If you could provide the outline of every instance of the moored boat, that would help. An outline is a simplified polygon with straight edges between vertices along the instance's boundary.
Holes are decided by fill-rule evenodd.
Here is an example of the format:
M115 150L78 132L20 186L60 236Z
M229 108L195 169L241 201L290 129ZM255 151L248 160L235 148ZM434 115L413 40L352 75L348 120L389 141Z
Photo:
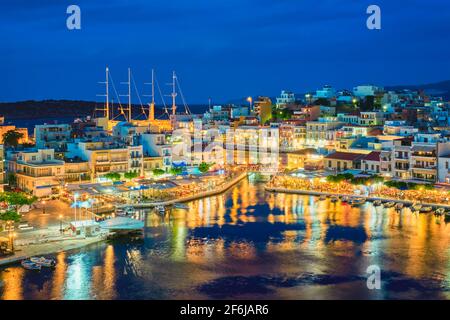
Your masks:
M380 200L376 200L373 202L373 206L378 207L376 206L381 206L382 205L382 201Z
M433 212L433 208L430 206L424 206L418 211L421 213L429 213Z
M435 210L435 215L440 215L438 216L444 215L446 211L445 208L439 208Z
M402 210L404 206L403 203L400 202L395 204L395 209L398 210Z
M349 202L350 201L348 196L343 196L341 200L343 202Z
M29 260L22 260L21 263L22 267L28 270L34 270L38 271L41 270L41 265L31 261L31 260L27 259Z
M176 203L172 206L177 209L182 209L186 210L189 209L189 206L185 205L187 204L181 203Z
M363 205L366 201L366 199L362 198L357 198L353 199L353 200L351 204L353 206L358 206Z
M326 195L322 195L319 197L319 201L323 201L326 200L327 196L326 198Z
M46 267L51 268L56 266L56 262L54 259L50 259L43 257L31 257L29 260L34 263L41 265L42 267Z
M340 199L336 196L332 196L330 199L331 202L336 202Z
M418 204L416 204L412 206L412 211L420 211L422 209L422 205Z
M385 203L382 205L386 208L391 208L395 206L395 202L394 201L390 201Z

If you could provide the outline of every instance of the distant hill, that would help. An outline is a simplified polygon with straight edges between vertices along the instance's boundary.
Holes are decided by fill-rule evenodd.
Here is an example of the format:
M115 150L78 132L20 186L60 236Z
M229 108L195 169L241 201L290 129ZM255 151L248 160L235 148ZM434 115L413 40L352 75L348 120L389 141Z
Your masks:
M6 120L34 119L51 118L74 118L79 117L92 116L96 107L102 107L104 102L67 100L41 100L43 101L27 100L29 101L9 102L0 103L0 114L5 116ZM192 112L194 113L199 111L203 113L206 108L204 106L195 105L189 106ZM137 117L141 110L140 105L132 105L133 117ZM114 116L119 114L118 108L118 104L114 104L113 111ZM155 112L157 116L162 113L162 107L157 106ZM184 110L185 107L179 106L179 110Z
M415 90L424 90L426 94L434 96L441 96L446 100L450 100L450 80L445 80L447 81L436 82L438 83L432 83L420 85L408 85L388 86L384 88L387 90L400 90L404 89Z

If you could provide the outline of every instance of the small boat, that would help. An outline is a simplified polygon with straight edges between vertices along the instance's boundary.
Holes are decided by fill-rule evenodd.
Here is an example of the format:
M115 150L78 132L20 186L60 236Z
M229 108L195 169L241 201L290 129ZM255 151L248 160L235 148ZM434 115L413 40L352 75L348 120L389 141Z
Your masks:
M440 215L438 216L444 215L446 211L445 208L439 208L435 210L435 215Z
M395 206L395 202L394 201L390 201L385 203L382 205L386 208L391 208Z
M422 205L418 204L416 204L412 206L412 211L420 211L422 209Z
M434 209L430 206L424 206L418 211L421 213L431 213L433 210Z
M332 196L330 199L331 202L336 202L340 199L336 196Z
M349 202L349 200L350 200L348 196L343 196L341 200L343 202Z
M176 203L172 206L177 209L181 209L188 210L189 208L190 207L183 203Z
M403 203L400 202L395 204L395 209L398 210L402 210L404 206Z
M373 202L373 206L377 207L382 205L382 201L380 200L376 200Z
M366 199L362 198L356 198L352 200L351 205L354 206L358 206L363 205L366 201Z
M159 214L165 214L165 210L166 211L164 206L160 205L161 206L156 206L155 209Z
M37 264L42 265L40 266L45 267L52 268L56 266L56 261L53 259L48 259L44 257L31 257L29 260L34 263Z
M37 271L41 270L41 265L31 261L32 260L22 260L21 263L22 267L28 270L37 270Z

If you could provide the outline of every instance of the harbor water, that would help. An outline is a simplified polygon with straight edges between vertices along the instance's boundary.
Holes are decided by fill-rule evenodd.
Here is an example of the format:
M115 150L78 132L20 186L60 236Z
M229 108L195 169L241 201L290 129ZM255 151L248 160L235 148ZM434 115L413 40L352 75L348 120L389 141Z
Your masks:
M57 262L55 270L27 271L18 264L0 269L0 299L446 299L450 298L450 267L449 258L450 224L446 224L443 218L428 214L416 214L405 208L400 213L392 208L374 207L370 202L356 208L340 202L332 203L329 198L320 202L318 197L290 194L275 194L264 191L264 183L251 175L223 194L187 203L189 209L176 209L164 218L155 213L147 213L145 220L146 226L142 237L110 240L70 252L62 252L54 255ZM381 272L381 289L371 289L367 287L368 266L377 266Z

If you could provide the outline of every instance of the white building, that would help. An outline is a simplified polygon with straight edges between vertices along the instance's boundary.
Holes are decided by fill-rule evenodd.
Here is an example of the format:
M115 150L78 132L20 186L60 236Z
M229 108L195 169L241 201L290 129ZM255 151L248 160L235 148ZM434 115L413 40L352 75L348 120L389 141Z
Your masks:
M353 94L355 97L362 98L369 96L374 96L378 93L382 91L383 89L379 87L371 85L361 85L353 88Z

